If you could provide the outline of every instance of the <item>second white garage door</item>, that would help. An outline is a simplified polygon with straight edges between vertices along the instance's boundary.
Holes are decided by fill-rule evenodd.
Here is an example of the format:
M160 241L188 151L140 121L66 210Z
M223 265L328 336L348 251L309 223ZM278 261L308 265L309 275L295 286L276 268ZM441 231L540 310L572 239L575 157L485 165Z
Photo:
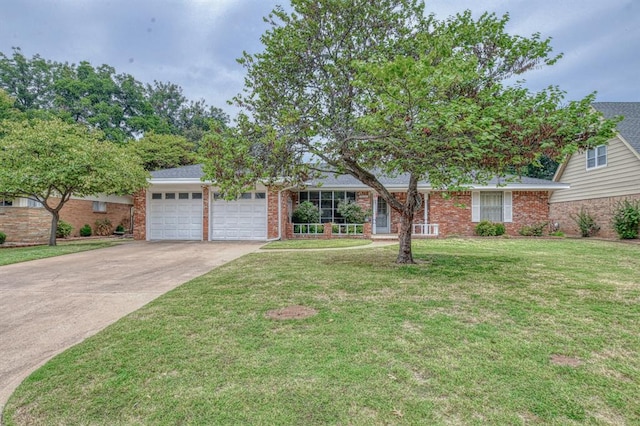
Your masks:
M218 194L214 194L211 206L211 227L210 225L211 240L265 240L267 237L267 201L265 192L248 192L242 194L238 200L232 201L227 201L221 198Z

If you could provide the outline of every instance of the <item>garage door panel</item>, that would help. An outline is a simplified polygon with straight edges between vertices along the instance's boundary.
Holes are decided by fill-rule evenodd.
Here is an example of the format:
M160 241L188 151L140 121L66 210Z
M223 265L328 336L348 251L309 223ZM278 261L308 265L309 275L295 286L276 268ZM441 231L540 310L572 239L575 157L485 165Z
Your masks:
M213 200L211 207L212 222L211 231L211 239L216 240L265 240L267 235L267 218L266 199L256 199L253 194L252 199L242 199L235 201Z
M156 240L202 240L202 198L190 199L168 199L163 196L162 200L152 200L149 204L148 218L149 228L149 238Z

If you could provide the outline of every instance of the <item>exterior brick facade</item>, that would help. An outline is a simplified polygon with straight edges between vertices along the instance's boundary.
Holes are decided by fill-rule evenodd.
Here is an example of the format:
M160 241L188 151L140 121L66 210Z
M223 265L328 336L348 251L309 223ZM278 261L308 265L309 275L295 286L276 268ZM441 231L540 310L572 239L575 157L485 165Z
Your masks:
M133 235L135 240L146 240L146 195L147 191L143 189L134 194L133 199L134 206L133 223Z
M594 217L596 224L600 226L600 229L596 236L604 238L619 238L613 227L612 220L614 212L618 203L626 199L630 201L635 200L640 200L640 193L627 196L608 197L553 203L550 204L549 218L552 223L557 223L561 231L570 236L580 236L580 230L572 218L575 215L583 208Z
M106 202L106 212L93 212L93 201L75 199L71 199L65 204L60 213L60 219L71 224L73 228L72 236L79 236L80 228L86 224L90 225L95 233L95 221L108 219L112 224L113 231L118 225L122 224L128 233L131 229L131 205L129 204Z
M51 215L45 208L21 207L0 207L0 230L7 234L7 242L46 243L49 237L51 222ZM71 236L77 237L82 226L88 224L95 230L95 221L107 219L112 223L113 229L121 223L128 232L131 226L130 213L131 204L106 202L106 212L93 212L93 200L71 199L65 203L60 212L60 220L70 223L73 228Z
M36 243L46 243L49 237L52 217L50 213L42 208L12 207L0 207L0 231L4 232L7 236L6 241L11 242Z

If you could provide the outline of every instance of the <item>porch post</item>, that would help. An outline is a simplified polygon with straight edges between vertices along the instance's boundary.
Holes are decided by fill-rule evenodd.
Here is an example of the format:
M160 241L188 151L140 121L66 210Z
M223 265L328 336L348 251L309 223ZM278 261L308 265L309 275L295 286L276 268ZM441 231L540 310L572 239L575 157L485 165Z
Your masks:
M374 190L373 194L372 223L372 233L373 235L377 234L376 228L377 220L377 207L378 195Z

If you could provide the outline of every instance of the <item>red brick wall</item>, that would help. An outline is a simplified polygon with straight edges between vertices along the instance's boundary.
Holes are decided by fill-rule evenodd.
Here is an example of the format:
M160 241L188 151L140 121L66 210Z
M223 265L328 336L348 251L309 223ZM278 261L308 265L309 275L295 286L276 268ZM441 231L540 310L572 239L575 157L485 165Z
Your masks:
M133 234L135 240L146 240L146 190L142 189L134 194L133 198L134 206Z
M590 215L592 215L600 229L596 236L606 238L619 238L613 227L611 222L617 203L625 199L632 200L640 200L640 193L627 196L609 197L585 200L574 201L555 203L551 203L549 216L552 223L558 223L559 229L569 236L580 236L580 231L574 220L570 217L577 214L583 206Z
M429 199L429 222L439 224L439 230L440 236L456 235L469 236L474 235L474 229L477 223L471 221L471 191L450 194L449 199L445 198L443 193L431 193ZM522 227L549 222L549 193L545 191L512 191L513 213L513 222L504 224L508 235L518 235L518 232Z
M121 223L128 231L130 227L130 204L114 203L106 202L106 213L93 211L93 201L72 199L65 203L60 212L60 219L71 224L73 227L72 236L79 236L80 228L87 224L91 226L93 232L95 233L95 221L108 219L112 224L113 231Z
M15 242L46 243L49 237L52 217L50 213L43 208L9 207L0 207L0 230L7 235L6 242Z
M209 241L209 210L210 206L209 197L210 188L207 186L203 186L202 191L202 201L203 205L202 208L203 215L202 220L203 228L202 241Z

